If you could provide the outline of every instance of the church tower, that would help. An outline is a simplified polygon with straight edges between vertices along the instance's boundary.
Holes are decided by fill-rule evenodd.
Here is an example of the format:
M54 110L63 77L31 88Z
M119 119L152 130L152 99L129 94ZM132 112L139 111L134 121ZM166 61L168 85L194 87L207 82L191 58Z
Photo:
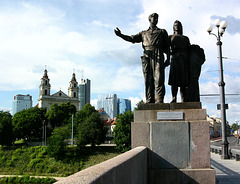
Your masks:
M71 98L76 98L78 99L79 94L79 90L78 83L76 79L75 73L73 73L72 76L72 78L70 82L70 85L68 89L68 96Z
M49 79L47 74L47 70L45 68L44 73L44 74L42 78L41 79L41 83L39 87L39 96L40 100L43 96L50 96L50 90L51 86L50 83L50 79Z

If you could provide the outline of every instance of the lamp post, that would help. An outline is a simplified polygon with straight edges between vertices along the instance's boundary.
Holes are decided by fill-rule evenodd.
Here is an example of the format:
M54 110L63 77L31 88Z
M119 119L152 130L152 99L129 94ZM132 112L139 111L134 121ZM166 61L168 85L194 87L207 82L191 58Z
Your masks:
M72 138L71 145L73 146L74 145L74 141L73 134L74 133L73 129L74 123L73 125L74 118L74 114L72 114Z
M222 129L222 153L221 158L224 159L229 159L228 148L228 144L226 133L226 112L225 95L225 91L224 87L225 85L223 77L223 73L222 54L222 45L221 38L223 35L227 26L227 22L223 21L221 21L218 19L217 18L214 22L214 23L217 28L217 34L212 33L213 28L212 25L209 26L207 30L207 31L209 34L210 35L214 35L217 39L218 52L219 64L219 84L218 82L220 93L221 111Z

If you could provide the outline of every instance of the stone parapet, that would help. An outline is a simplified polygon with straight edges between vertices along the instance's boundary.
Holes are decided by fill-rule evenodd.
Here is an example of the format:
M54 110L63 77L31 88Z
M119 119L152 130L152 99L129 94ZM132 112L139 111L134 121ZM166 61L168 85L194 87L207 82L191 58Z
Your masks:
M147 161L148 161L147 157L152 154L152 151L145 147L138 147L116 157L91 167L77 173L59 181L55 184L113 184L153 184L157 183L172 184L215 184L215 170L209 168L205 169L180 169L176 168L170 169L159 169L149 168Z
M56 182L56 184L114 184L147 184L147 147L138 147L118 156L106 161L86 169L68 177L60 181Z

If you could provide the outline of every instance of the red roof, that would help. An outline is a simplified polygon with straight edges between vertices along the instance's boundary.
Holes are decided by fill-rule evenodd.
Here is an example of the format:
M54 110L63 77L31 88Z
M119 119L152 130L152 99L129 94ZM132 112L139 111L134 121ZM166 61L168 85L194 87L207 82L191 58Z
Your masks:
M116 121L114 119L110 119L110 123L108 120L104 120L104 125L112 125L116 124Z

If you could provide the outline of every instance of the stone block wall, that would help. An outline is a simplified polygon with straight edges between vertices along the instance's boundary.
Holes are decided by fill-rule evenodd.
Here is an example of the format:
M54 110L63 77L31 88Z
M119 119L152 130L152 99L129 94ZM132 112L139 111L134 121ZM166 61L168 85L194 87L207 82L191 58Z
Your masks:
M74 174L70 176L63 180L56 182L56 184L147 184L147 147L138 147L118 156L106 161L96 165Z

